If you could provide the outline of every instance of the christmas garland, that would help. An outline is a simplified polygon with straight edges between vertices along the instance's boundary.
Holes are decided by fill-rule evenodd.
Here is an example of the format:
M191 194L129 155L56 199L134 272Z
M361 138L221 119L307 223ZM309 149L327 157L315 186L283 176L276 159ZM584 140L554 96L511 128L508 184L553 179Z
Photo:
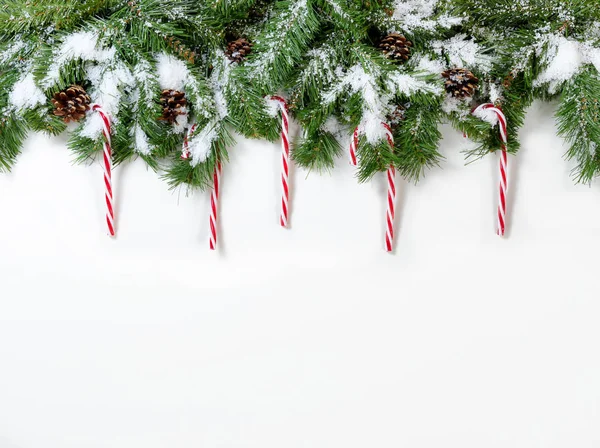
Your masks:
M282 194L280 224L287 227L289 215L289 164L323 172L333 168L335 159L346 152L362 183L382 171L388 175L385 249L393 250L396 173L413 182L441 163L439 122L446 121L479 145L466 156L479 157L498 151L500 160L498 232L502 236L506 227L506 193L508 186L508 156L519 150L518 132L533 99L558 99L558 133L570 144L566 157L577 161L574 177L578 182L589 182L600 173L600 131L598 99L600 95L600 11L595 0L369 0L3 0L0 23L0 170L9 170L16 161L29 130L55 135L69 131L68 145L78 161L92 161L102 153L109 233L114 234L112 168L137 157L165 178L171 188L183 186L211 190L211 248L216 248L220 175L235 135L282 142ZM292 139L288 132L290 119L301 125L299 135Z

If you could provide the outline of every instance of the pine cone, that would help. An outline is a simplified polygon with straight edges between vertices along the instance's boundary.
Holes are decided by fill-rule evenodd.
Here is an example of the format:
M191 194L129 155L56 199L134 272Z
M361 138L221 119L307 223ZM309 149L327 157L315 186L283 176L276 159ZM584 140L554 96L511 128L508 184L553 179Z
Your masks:
M459 98L468 98L473 96L478 87L479 79L470 71L466 69L460 69L457 68L444 71L442 77L446 78L445 85L446 91L454 97Z
M51 100L51 101L55 108L53 114L56 116L62 117L64 122L68 123L72 121L77 122L82 119L90 108L91 99L82 86L76 85L72 85L66 89L55 94Z
M240 62L244 61L247 56L251 53L252 46L253 44L244 38L240 38L236 40L230 41L227 45L227 49L225 53L229 59L233 62Z
M412 43L406 39L406 37L398 33L391 33L382 39L379 44L379 48L387 58L399 62L405 62L410 58L410 54Z
M185 93L177 90L166 89L161 92L160 103L163 108L162 116L158 120L166 121L171 124L175 123L178 116L187 114L187 101L185 97Z

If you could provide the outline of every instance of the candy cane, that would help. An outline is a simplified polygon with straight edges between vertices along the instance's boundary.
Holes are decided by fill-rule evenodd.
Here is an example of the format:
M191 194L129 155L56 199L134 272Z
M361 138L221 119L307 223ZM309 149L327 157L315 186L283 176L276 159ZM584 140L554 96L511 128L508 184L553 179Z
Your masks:
M390 253L393 249L394 241L395 204L396 200L396 184L395 177L396 173L393 165L387 169L388 190L387 197L386 224L386 234L385 239L386 251ZM394 148L394 141L393 134L390 127L387 123L382 123L382 125L385 129L388 142L391 148Z
M388 190L387 195L386 224L385 245L387 253L393 251L394 239L395 205L396 199L396 172L393 165L387 169ZM356 153L358 146L359 127L356 127L354 131L350 147L350 163L355 166L357 166L357 160ZM388 123L381 123L385 131L388 143L393 150L394 147L394 140L392 131Z
M211 199L210 222L210 250L216 250L217 240L217 229L218 207L220 184L220 179L222 167L220 162L216 162L216 163L213 175L213 188L211 192Z
M106 216L106 220L110 237L115 235L113 199L112 184L112 159L111 136L111 123L109 118L100 105L94 104L91 109L97 112L101 118L103 127L102 131L104 139L103 146L103 159L105 191L105 200L107 209Z
M281 212L280 219L280 225L283 227L287 227L288 223L289 205L289 167L290 155L289 132L289 110L285 99L279 96L271 96L271 100L276 101L279 105L281 111L282 121L282 129L281 133L282 145L282 170L281 174L282 188Z
M186 160L187 160L191 157L191 153L189 149L189 141L195 131L197 127L197 123L194 123L191 128L189 128L184 138L183 144L182 151L181 159Z
M356 152L358 147L359 141L359 127L356 127L354 131L350 147L349 156L350 154L350 161L351 165L356 166L357 166L357 156Z
M507 155L507 146L508 142L507 137L507 120L501 109L490 103L486 103L477 107L473 113L476 114L484 110L488 110L494 113L498 119L500 136L501 138L501 148L499 168L500 172L499 195L497 218L497 233L500 237L505 235L506 221L506 200L508 183L507 180L507 166L508 162Z

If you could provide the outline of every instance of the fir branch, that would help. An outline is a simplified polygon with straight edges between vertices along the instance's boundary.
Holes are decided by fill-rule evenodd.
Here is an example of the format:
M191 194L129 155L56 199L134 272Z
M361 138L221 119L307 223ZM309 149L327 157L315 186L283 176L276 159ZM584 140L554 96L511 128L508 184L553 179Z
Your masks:
M357 155L359 163L359 167L357 175L359 182L365 182L371 179L376 173L385 171L391 166L401 166L402 162L399 157L394 148L389 145L387 141L382 140L375 144L371 144L364 137L360 137Z
M442 157L438 150L441 134L438 129L438 125L441 119L441 112L439 106L423 106L415 105L408 108L403 119L394 133L396 153L399 161L396 167L403 177L417 181L423 173L426 168L431 168L439 165Z
M218 135L211 143L210 152L206 159L195 165L188 160L183 160L177 155L170 167L168 167L163 177L168 183L170 188L172 189L185 185L203 190L210 188L213 184L213 177L215 169L218 163L224 164L228 159L228 154L227 149L233 142L231 136L227 130L226 126L222 125L218 127Z
M20 0L4 0L0 13L0 34L15 34L32 32L42 32L48 27L54 30L71 30L84 20L108 11L121 2L117 0L30 0L26 1Z
M0 118L0 172L9 171L12 167L21 151L22 146L27 134L27 126L25 120L12 114L7 117Z
M293 1L281 1L276 4L273 20L267 23L264 31L261 35L257 36L255 48L247 65L254 69L254 76L263 87L264 91L270 94L275 93L279 87L287 80L310 47L311 42L319 28L320 23L314 9L312 0L297 0Z
M302 139L295 145L292 153L293 159L299 166L307 168L312 171L315 170L320 172L333 169L336 158L342 154L343 150L335 136L329 132L323 131L319 131L311 133L306 133Z
M590 182L600 171L600 153L597 148L600 143L600 80L597 73L589 69L578 75L565 89L561 97L559 108L556 115L558 122L558 132L570 145L567 155L568 159L575 159L578 165L574 171L575 178L579 182Z

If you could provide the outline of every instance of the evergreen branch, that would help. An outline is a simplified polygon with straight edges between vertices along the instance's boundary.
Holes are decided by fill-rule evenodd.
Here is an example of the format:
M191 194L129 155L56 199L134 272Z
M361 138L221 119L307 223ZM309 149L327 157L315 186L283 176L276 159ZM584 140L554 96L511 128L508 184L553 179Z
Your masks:
M218 135L211 143L210 152L207 159L195 165L187 160L183 160L178 156L174 159L172 164L167 170L163 177L168 183L170 188L173 189L183 185L186 185L204 190L210 188L213 184L213 176L217 163L225 163L228 159L227 149L232 143L232 139L225 126L219 126Z
M56 30L71 30L84 20L108 11L120 2L119 0L30 0L26 1L20 0L4 0L0 13L0 34L15 34L32 32L38 32L49 27Z
M267 24L264 33L257 37L254 51L247 65L254 69L254 75L263 87L266 93L273 94L288 79L309 48L312 40L317 32L320 23L313 7L312 0L296 0L294 1L281 1L276 4L275 18Z
M20 154L23 142L27 135L27 127L26 123L23 119L12 114L7 117L0 118L0 172L10 171L18 156Z
M600 98L600 81L597 74L588 69L576 76L572 83L568 85L562 95L557 113L558 127L558 132L570 145L567 155L568 159L575 159L578 165L574 172L577 182L590 182L600 171L600 153L597 148L600 143L600 107L598 98Z
M323 131L318 131L313 133L307 134L294 146L292 154L293 159L299 166L320 172L333 169L336 158L342 154L343 150L335 136L329 132Z
M382 140L375 144L368 143L366 139L361 136L357 152L357 156L359 163L359 167L357 175L359 182L365 182L371 179L376 173L385 171L391 166L401 166L402 162L394 148L389 145L387 141Z
M440 107L430 106L421 106L415 105L407 109L403 120L394 134L395 138L395 146L399 161L396 167L403 177L417 181L426 169L439 165L442 157L438 150L441 134L438 127L441 117Z

